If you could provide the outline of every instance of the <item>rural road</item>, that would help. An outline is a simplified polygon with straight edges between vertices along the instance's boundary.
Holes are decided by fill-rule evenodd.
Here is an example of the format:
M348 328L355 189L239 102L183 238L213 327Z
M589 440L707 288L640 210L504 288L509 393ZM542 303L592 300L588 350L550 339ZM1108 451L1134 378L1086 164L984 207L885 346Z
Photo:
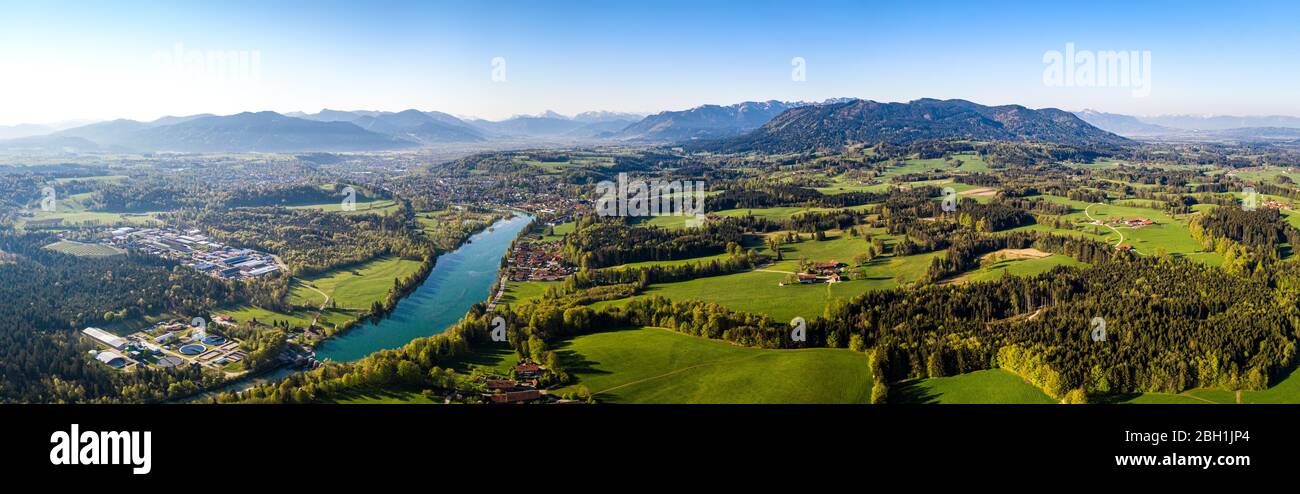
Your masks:
M1119 239L1115 245L1117 247L1123 243L1124 237L1123 233L1117 229L1109 225L1102 222L1102 225L1105 226L1119 235ZM1095 218L1091 216L1090 211L1091 207L1098 205L1104 205L1100 203L1096 203L1088 206L1085 210L1085 215L1092 221L1097 222L1101 222Z
M321 314L326 308L331 298L329 295L313 286L305 283L300 283L300 285L305 287L320 294L325 298L315 315L310 326L316 326L317 323Z

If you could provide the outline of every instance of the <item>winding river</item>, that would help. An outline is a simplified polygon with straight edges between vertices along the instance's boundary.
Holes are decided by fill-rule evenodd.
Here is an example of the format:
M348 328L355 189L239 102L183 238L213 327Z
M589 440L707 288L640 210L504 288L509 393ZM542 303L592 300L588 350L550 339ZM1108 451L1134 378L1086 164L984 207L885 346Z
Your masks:
M532 219L531 216L517 214L511 218L500 220L489 229L472 236L470 241L456 250L439 256L432 271L419 287L399 302L389 316L375 323L359 325L343 335L324 341L315 351L319 360L353 361L380 350L398 348L414 339L440 333L463 317L473 304L487 299L489 290L498 275L501 260L510 244Z
M501 260L511 243L534 217L517 212L513 217L497 221L488 229L472 236L469 241L456 250L440 255L428 277L412 292L400 301L389 316L373 323L358 325L345 334L323 342L316 350L316 357L321 360L354 361L380 350L398 348L414 339L440 333L461 319L473 304L488 299L490 289L498 274ZM215 393L248 389L256 385L277 381L297 371L286 367L261 376L240 380L201 394L186 401L203 400Z

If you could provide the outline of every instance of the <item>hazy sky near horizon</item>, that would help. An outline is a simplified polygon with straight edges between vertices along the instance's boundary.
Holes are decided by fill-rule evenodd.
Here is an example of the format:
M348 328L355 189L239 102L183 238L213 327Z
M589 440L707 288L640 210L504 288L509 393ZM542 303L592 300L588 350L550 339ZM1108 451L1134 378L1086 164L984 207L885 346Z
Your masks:
M636 1L549 2L495 1L346 2L28 1L0 0L0 125L117 118L148 120L162 116L266 110L315 112L321 109L430 110L495 119L552 110L567 114L597 109L646 113L752 100L822 100L836 96L903 102L923 97L968 99L980 103L1097 110L1140 115L1180 113L1300 115L1300 2L1273 2L1020 2ZM1086 87L1045 84L1045 53L1065 50L1068 42L1078 51L1133 51L1151 53L1149 96L1134 96L1135 87ZM792 81L792 58L804 59L806 80Z

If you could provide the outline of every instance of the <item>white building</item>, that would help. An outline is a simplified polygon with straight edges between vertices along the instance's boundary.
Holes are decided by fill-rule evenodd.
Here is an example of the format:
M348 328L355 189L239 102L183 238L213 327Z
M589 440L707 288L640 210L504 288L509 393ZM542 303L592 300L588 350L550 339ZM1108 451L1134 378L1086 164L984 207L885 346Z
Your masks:
M127 362L123 356L114 352L108 351L104 351L97 354L95 358L99 361L114 368L119 368L125 366Z
M84 334L112 348L119 350L123 349L129 343L126 339L98 328L88 327L83 330Z

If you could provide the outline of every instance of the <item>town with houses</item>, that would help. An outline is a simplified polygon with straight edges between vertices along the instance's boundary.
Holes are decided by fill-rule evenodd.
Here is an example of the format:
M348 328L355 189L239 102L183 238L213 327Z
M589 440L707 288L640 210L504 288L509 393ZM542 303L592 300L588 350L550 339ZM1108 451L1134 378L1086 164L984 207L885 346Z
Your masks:
M562 241L521 240L509 254L510 280L518 282L529 281L560 281L575 272L576 268L565 261L561 252Z

